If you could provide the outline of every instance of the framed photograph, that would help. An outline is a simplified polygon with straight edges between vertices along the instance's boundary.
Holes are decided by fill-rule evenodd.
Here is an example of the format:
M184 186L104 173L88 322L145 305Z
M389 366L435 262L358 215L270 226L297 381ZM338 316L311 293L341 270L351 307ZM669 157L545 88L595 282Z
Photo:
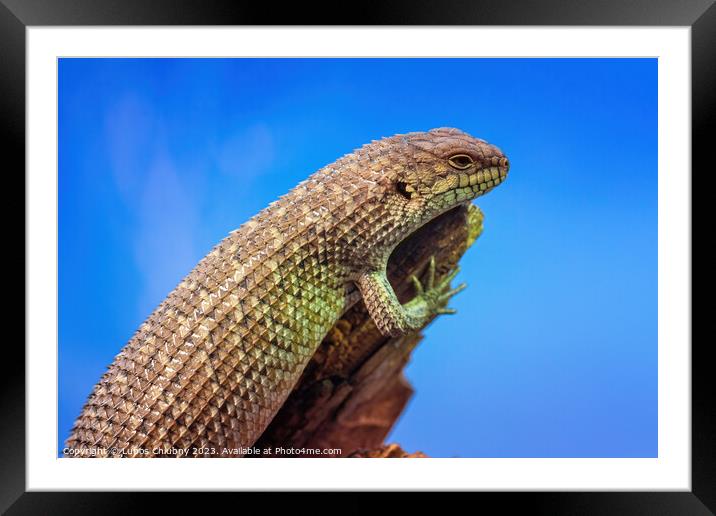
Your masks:
M303 16L284 21L232 8L73 2L2 2L3 124L26 180L26 336L24 381L18 349L3 400L7 426L3 510L22 515L47 508L76 513L117 499L125 491L500 491L499 500L545 514L621 513L709 514L716 506L713 431L704 345L691 337L691 180L693 167L714 165L704 135L713 122L716 7L710 2L573 3L538 2L523 10L488 2L438 11L427 6L362 13L350 27Z

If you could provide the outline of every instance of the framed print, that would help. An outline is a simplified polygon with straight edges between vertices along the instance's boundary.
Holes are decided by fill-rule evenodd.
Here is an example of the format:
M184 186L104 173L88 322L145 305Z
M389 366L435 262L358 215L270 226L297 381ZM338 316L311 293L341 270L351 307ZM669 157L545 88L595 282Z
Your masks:
M53 6L5 1L3 11L4 125L26 178L26 378L8 376L4 412L8 415L4 508L17 514L48 506L74 512L120 495L80 491L474 491L549 514L583 512L706 514L714 508L713 426L703 343L691 338L691 170L712 160L704 135L712 122L715 7L709 2L639 5L540 2L519 12L487 3L437 12L427 6L362 14L351 27L295 17L290 25L263 26L265 15L215 7L60 2Z

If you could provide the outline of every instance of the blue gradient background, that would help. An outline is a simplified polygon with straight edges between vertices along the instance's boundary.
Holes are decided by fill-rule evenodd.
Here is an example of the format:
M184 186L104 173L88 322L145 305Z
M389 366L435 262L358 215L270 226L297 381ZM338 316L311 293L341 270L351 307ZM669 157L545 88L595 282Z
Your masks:
M61 59L59 63L59 401L58 444L60 448L86 397L112 359L150 312L217 241L315 170L376 137L452 125L498 145L512 160L509 181L478 202L486 214L485 233L464 257L459 278L470 286L452 302L459 315L439 318L427 331L406 372L417 392L389 438L410 451L421 450L434 457L652 457L657 456L657 61L653 59L401 59L395 60Z

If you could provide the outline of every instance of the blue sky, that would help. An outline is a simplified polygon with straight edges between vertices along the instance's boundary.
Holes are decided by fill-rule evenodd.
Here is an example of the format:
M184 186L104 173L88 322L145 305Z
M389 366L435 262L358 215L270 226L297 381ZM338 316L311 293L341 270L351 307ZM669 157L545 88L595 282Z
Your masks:
M58 447L62 443L87 396L110 362L149 313L221 238L319 168L377 137L444 126L454 126L501 147L512 163L508 182L477 202L486 214L484 234L464 257L459 278L470 286L451 302L459 314L440 318L428 329L406 372L417 392L389 438L410 451L421 450L435 457L652 457L657 455L657 60L644 59L61 59L59 66L59 394Z

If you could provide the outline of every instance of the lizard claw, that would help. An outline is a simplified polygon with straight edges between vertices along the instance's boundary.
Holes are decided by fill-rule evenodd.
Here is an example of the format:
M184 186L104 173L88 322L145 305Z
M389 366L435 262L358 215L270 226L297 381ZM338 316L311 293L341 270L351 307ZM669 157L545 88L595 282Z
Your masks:
M434 288L434 283L436 266L434 254L430 259L428 263L427 284L427 290L429 291Z
M424 292L424 290L421 283L418 278L414 275L410 275L410 279L413 284L416 294L416 296L421 296Z
M434 256L431 256L428 262L424 285L414 274L409 277L414 287L416 299L421 297L430 308L428 309L434 314L455 314L456 310L449 308L445 306L452 297L465 289L467 285L464 283L453 289L449 288L451 283L460 271L460 267L456 267L435 285L436 262Z
M441 295L438 299L441 302L446 302L452 297L458 293L464 290L467 286L467 284L463 283L457 287Z
M448 287L451 282L456 276L460 271L460 267L456 266L454 270L447 275L440 283L440 289L442 290Z

